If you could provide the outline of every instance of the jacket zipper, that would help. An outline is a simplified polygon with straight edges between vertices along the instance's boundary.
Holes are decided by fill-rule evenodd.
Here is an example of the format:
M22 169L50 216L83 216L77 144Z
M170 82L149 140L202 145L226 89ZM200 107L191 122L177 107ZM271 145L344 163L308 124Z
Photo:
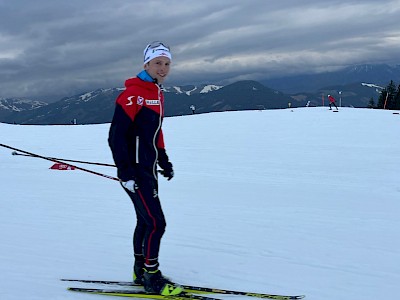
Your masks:
M139 136L136 136L136 163L139 163Z
M157 164L158 152L156 144L156 137L161 127L162 113L163 113L162 109L161 98L161 89L157 84L158 90L158 96L160 111L159 118L159 122L158 127L154 135L153 140L153 144L155 151L156 154L155 159L153 166L153 175L156 180L157 180L157 173L156 168L157 170Z

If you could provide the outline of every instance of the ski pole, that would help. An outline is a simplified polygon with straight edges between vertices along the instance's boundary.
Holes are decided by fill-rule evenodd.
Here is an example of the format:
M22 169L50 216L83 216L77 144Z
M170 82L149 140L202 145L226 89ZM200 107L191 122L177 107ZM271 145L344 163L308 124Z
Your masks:
M0 143L0 146L26 154L30 156L35 157L54 162L64 164L89 173L100 176L110 179L118 181L120 181L118 178L107 175L83 168L70 164L64 162L59 160L43 156L26 151L19 149L3 144Z
M87 164L105 166L112 167L116 167L115 165L103 163L92 162L76 160L73 160L61 158L51 157L46 157L50 159L61 160L65 162L71 162ZM12 154L12 155L16 155L30 157L36 157L38 156L33 156L28 154L18 153L17 151L13 151Z

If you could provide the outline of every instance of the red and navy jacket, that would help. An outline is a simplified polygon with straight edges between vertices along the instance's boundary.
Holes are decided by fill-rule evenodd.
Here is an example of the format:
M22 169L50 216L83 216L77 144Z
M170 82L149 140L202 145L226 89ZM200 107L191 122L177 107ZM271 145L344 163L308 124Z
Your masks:
M334 103L336 101L334 97L330 95L328 97L330 103Z
M164 113L164 96L160 87L154 82L146 81L146 76L149 78L148 74L143 71L137 77L126 80L125 85L126 89L117 97L114 114L109 132L108 142L111 149L114 160L118 170L118 178L122 181L134 180L152 177L157 181L157 162L164 171L172 167L165 150L162 129L161 129Z

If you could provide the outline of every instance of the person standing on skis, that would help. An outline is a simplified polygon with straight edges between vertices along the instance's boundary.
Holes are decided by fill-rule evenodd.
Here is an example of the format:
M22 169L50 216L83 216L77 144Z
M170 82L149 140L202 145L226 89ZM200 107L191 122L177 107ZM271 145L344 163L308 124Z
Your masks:
M169 73L172 58L169 46L162 42L157 41L149 44L144 50L144 69L136 77L127 79L125 83L126 89L117 97L115 109L109 132L108 142L117 168L118 177L122 186L132 201L136 212L137 222L133 238L133 247L135 260L133 270L134 283L143 284L146 292L167 295L176 295L182 292L182 287L171 282L160 273L158 259L161 239L165 231L166 223L158 194L158 187L157 164L162 169L158 172L169 180L174 177L173 167L167 155L164 145L163 133L161 128L164 114L164 96L162 90L162 84Z
M329 103L330 110L332 110L332 106L333 104L336 108L337 111L338 109L338 108L336 104L336 101L334 97L330 95L328 95Z

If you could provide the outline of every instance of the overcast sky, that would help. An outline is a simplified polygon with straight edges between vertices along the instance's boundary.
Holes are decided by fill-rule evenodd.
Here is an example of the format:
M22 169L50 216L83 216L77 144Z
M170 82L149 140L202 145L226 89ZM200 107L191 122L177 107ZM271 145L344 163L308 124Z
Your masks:
M177 85L203 83L225 84L243 79L260 80L289 74L330 70L354 64L375 63L400 64L400 0L361 1L285 0L274 1L270 0L162 0L158 1L127 0L0 0L0 97L27 97L33 99L56 99L99 88L122 87L126 78L136 75L143 67L143 49L150 41L161 40L170 45L173 57L172 70L164 85Z

